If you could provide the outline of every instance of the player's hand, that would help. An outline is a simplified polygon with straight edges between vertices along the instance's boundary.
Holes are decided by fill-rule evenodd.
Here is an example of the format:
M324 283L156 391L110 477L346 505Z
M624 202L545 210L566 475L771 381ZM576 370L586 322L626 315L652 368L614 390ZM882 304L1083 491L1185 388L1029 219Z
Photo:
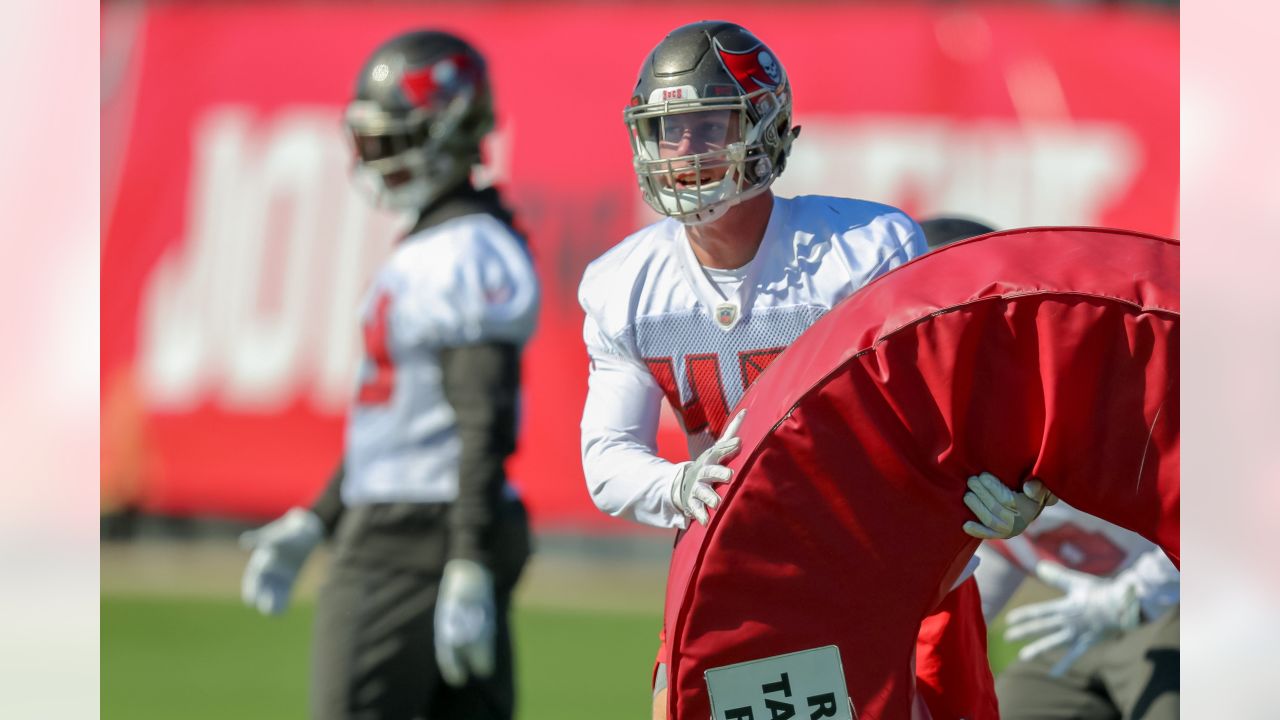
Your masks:
M267 615L279 614L287 608L296 578L307 557L324 538L324 529L321 520L310 510L294 507L276 520L260 528L243 533L240 537L241 547L253 551L242 578L242 599L248 605Z
M1058 498L1045 487L1041 481L1034 479L1025 482L1021 493L1010 490L992 474L985 472L967 479L969 490L963 498L964 504L978 517L978 522L968 521L963 524L964 532L974 537L985 540L1008 539L1021 534L1032 520L1038 516L1044 507L1058 502Z
M486 678L492 675L495 662L496 615L492 575L486 567L474 561L463 559L452 559L445 564L434 619L435 650L438 667L445 682L452 686L461 687L471 678Z
M692 462L685 463L672 484L671 497L674 504L686 517L691 517L704 526L708 523L708 509L717 507L721 500L711 485L728 482L732 476L732 470L722 464L737 456L741 448L741 440L736 435L745 416L744 409L733 418L718 441Z
M1007 617L1009 625L1005 635L1005 640L1016 641L1037 638L1019 651L1019 659L1029 660L1051 649L1070 643L1071 647L1049 672L1054 676L1060 676L1086 651L1102 638L1117 631L1136 627L1140 620L1140 604L1134 584L1122 573L1113 578L1103 578L1071 570L1057 563L1041 560L1035 567L1036 574L1042 581L1063 591L1066 597L1050 601L1025 605L1011 610Z

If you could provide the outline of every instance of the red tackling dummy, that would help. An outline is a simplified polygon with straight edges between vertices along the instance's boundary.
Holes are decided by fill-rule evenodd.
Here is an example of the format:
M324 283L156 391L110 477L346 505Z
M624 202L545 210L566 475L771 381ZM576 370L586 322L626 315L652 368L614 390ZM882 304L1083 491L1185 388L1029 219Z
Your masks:
M737 470L707 528L694 524L674 548L668 585L664 630L670 655L670 717L701 720L711 715L706 670L836 644L849 696L860 720L910 718L917 695L911 661L922 619L935 609L977 545L960 527L971 515L962 502L967 477L988 470L1016 489L1035 476L1071 505L1140 533L1179 560L1179 249L1177 241L1126 231L1080 228L1036 228L995 233L941 248L878 279L831 311L770 366L744 397L743 451L730 465ZM728 707L718 698L716 720L833 717L821 693L805 696L798 678L759 683L759 694Z

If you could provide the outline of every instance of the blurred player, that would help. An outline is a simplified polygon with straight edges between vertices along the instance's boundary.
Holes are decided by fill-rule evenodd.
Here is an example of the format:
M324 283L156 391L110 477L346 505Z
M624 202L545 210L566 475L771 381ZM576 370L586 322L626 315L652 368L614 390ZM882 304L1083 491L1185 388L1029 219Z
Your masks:
M783 170L798 130L791 122L791 88L781 63L761 41L737 24L704 21L674 29L645 59L625 119L630 131L635 171L646 203L667 217L633 234L587 267L578 295L586 315L584 337L592 363L582 425L582 455L587 484L595 504L606 513L663 528L684 529L691 518L703 524L720 500L712 486L731 479L725 463L740 450L737 430L742 419L727 416L751 382L801 334L833 306L872 279L926 251L924 238L915 222L895 208L859 200L813 196L788 199L775 197L768 188ZM971 479L965 501L984 523L968 522L964 529L979 538L1007 537L1023 530L1048 496L1040 482L1028 482L1024 493L1013 493L987 473ZM973 619L963 657L972 663L955 671L977 673L949 686L957 706L970 703L956 685L986 682L975 692L994 714L995 703L985 656L985 640L974 582L966 582L943 603ZM671 464L655 454L660 405L664 396L682 420L692 461ZM666 667L660 663L655 673L654 716L665 717Z
M1059 599L1017 607L1008 613L1007 641L1031 641L1019 652L1019 659L996 679L1001 717L1006 720L1142 718L1152 720L1179 717L1180 573L1162 550L1138 535L1061 503L1047 510L1022 536L981 545L977 553L981 563L975 574L979 587L984 617L989 624L1030 574L1065 594ZM941 216L920 222L931 249L995 230L991 226L961 217Z
M243 600L269 615L285 610L297 573L313 548L325 537L336 536L335 558L318 599L311 685L311 711L315 718L511 718L514 710L513 662L508 617L511 593L529 552L527 521L523 507L504 478L504 459L514 450L521 349L534 328L540 294L526 246L494 189L475 190L469 178L494 119L484 59L462 39L441 32L423 31L399 35L376 49L361 71L345 118L357 156L357 172L373 182L382 205L418 211L418 220L375 277L363 307L364 357L347 423L343 466L311 509L296 508L243 539L254 550L243 579Z
M1063 598L1016 607L1007 614L1006 640L1031 641L1020 652L1017 660L996 678L1001 717L1007 720L1053 718L1153 720L1179 717L1180 640L1180 584L1178 571L1161 549L1134 533L1060 503L1048 509L1026 533L1014 539L980 546L981 565L976 572L985 619L992 621L1028 575L1033 575L1064 594Z

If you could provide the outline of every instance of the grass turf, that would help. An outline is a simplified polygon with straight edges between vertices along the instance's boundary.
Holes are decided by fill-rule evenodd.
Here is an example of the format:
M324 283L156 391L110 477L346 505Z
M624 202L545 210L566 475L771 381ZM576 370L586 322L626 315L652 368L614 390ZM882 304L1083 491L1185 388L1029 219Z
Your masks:
M104 720L272 719L305 718L308 657L313 606L301 603L279 618L262 618L235 600L106 596L101 602L101 707ZM643 717L649 706L649 679L660 620L659 614L600 613L520 607L516 613L520 718L524 720L572 720L605 717Z
M299 603L281 617L263 618L232 599L203 599L121 596L108 596L101 603L101 707L104 720L192 720L236 718L240 720L305 718L309 641L313 606ZM605 717L645 717L648 711L650 671L660 619L658 614L588 612L525 607L516 610L520 720L570 720ZM993 664L998 670L1011 659L1014 649L1004 645L993 632L991 648Z

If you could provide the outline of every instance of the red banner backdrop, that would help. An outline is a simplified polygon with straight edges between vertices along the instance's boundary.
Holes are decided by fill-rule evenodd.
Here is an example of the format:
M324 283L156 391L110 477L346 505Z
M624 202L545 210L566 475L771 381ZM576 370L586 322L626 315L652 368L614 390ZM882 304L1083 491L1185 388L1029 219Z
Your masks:
M333 3L160 4L146 10L104 5L102 318L103 506L130 503L159 512L267 516L313 496L341 453L341 422L357 358L357 304L365 283L398 230L396 219L378 215L349 183L339 116L364 56L383 39L411 27L438 26L467 36L490 58L500 124L488 150L487 167L510 197L530 238L545 292L540 327L527 355L520 451L509 468L541 525L618 525L595 512L581 482L577 432L587 370L575 287L587 262L651 218L638 199L621 112L641 59L666 31L682 23L716 16L740 22L766 40L786 66L796 91L796 120L804 129L778 192L849 195L895 204L917 215L964 213L1004 227L1053 224L1105 225L1175 236L1178 181L1178 33L1175 16L1134 11L972 6L868 7L716 4L588 6L578 4L380 5ZM663 450L680 455L683 444L673 420L662 431Z

